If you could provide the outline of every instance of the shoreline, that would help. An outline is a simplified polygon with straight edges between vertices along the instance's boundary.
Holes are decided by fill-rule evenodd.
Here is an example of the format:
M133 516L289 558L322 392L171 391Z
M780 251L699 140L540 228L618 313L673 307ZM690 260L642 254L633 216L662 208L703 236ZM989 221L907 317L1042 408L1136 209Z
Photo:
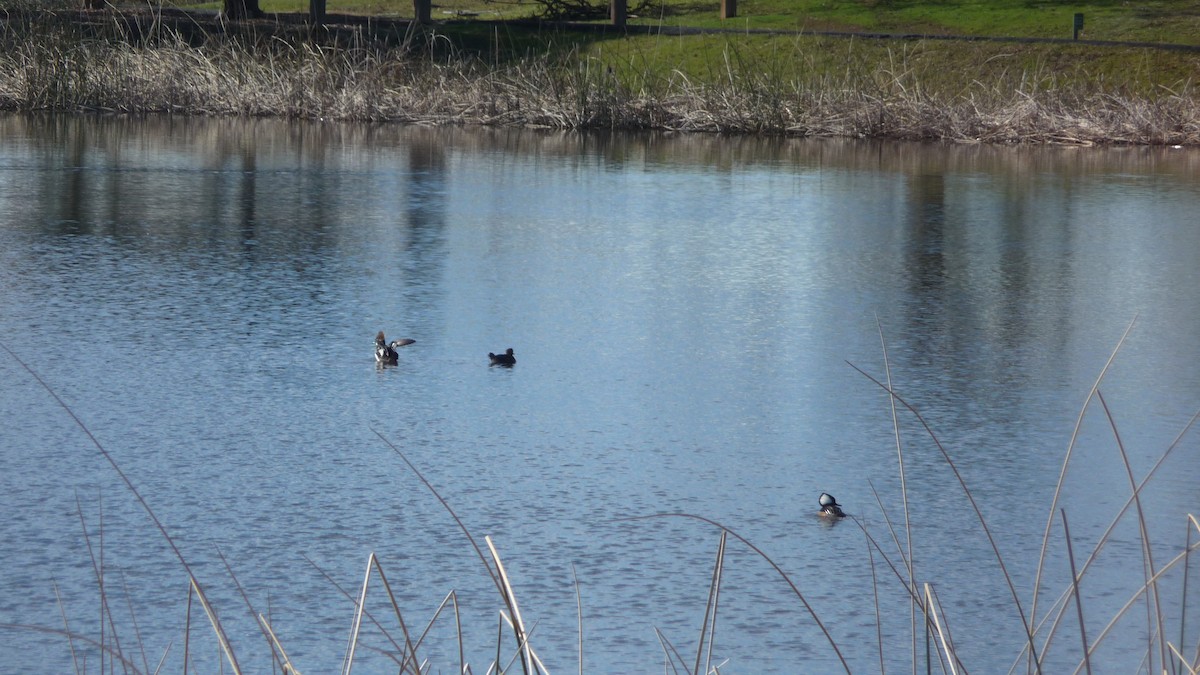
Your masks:
M248 21L224 22L214 13L179 9L161 12L83 11L6 20L0 27L6 50L0 57L0 110L271 117L389 123L458 124L564 129L644 130L797 137L834 137L1001 144L1200 146L1200 97L1187 81L1179 88L1158 87L1150 97L1094 85L1048 67L1041 73L1004 72L1009 81L951 74L939 62L948 41L967 44L967 57L988 63L987 43L1022 44L1072 43L1072 49L1096 48L1085 41L878 34L791 34L777 30L738 31L700 39L723 40L743 69L701 78L670 66L672 55L645 51L652 37L562 45L562 31L583 29L578 25L504 21L545 42L543 53L495 43L471 46L469 31L494 22L452 20L423 27L409 20L331 15L329 25L314 30L302 14L274 15ZM583 24L589 33L649 33L651 28ZM1119 48L1200 53L1200 47L1130 44ZM762 58L751 50L760 43L790 50ZM829 66L833 49L846 50L844 73ZM676 29L672 35L714 36L714 29Z

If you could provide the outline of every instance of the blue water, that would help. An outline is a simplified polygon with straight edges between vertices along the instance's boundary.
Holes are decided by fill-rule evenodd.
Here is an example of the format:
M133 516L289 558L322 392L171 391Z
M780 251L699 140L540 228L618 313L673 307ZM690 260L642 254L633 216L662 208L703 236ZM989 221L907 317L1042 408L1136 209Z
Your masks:
M578 671L580 610L587 672L642 672L665 667L660 633L693 667L720 531L689 514L723 523L767 554L804 598L760 555L731 538L725 559L712 660L725 673L841 671L872 672L880 669L874 590L878 588L887 669L910 669L913 639L904 587L851 519L831 525L814 516L821 491L833 492L899 568L903 567L875 493L895 528L904 525L895 434L887 393L853 367L885 381L884 344L896 392L921 413L983 511L1028 615L1046 523L1053 524L1038 617L1070 582L1060 513L1049 508L1087 394L1129 325L1134 326L1099 388L1113 420L1094 398L1086 409L1058 507L1066 511L1078 565L1131 494L1118 439L1140 481L1200 409L1200 153L1167 149L1036 149L353 126L262 121L0 117L0 343L0 414L0 624L0 660L10 672L71 672L73 643L41 626L102 640L143 670L183 671L188 573L98 446L102 446L153 510L217 610L245 672L269 672L272 654L241 594L264 616L301 672L330 672L342 665L370 553L377 555L414 641L448 593L455 591L471 670L482 674L495 657L501 598L466 534L400 455L414 463L483 549L490 535L511 579L535 649L552 671ZM919 582L933 584L963 663L974 672L1002 672L1021 657L1022 620L973 509L930 434L903 405L898 411ZM1185 546L1188 514L1200 512L1198 431L1187 432L1142 495L1157 570ZM1085 624L1092 641L1145 580L1137 519L1128 513L1083 581ZM378 576L370 577L367 620L354 658L357 672L394 671L401 626ZM1095 654L1105 672L1134 672L1147 652L1145 605L1136 606ZM446 610L419 651L438 673L459 668L452 610ZM189 658L202 673L222 667L208 621L193 603ZM1078 622L1072 605L1046 655L1055 672L1080 662ZM1182 570L1176 567L1159 586L1169 640L1179 643ZM416 340L389 369L375 366L372 341L376 331ZM1184 654L1195 651L1199 584L1190 584ZM489 368L487 352L515 349L515 368ZM75 658L97 670L99 653L76 639ZM17 358L26 363L93 435L94 442ZM500 659L516 655L506 627Z

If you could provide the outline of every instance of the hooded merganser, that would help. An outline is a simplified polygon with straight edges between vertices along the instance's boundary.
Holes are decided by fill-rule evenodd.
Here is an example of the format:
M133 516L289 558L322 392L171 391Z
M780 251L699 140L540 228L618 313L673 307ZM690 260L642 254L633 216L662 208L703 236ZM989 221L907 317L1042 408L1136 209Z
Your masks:
M513 366L516 362L513 348L508 348L505 353L501 354L489 353L490 365L495 366L497 365L509 367Z
M821 508L818 515L829 517L842 518L846 515L834 497L827 493L822 493L819 498Z
M378 363L389 365L395 365L398 361L398 355L397 348L412 344L416 341L415 340L407 339L394 340L390 343L387 342L383 331L380 331L375 338L375 355Z

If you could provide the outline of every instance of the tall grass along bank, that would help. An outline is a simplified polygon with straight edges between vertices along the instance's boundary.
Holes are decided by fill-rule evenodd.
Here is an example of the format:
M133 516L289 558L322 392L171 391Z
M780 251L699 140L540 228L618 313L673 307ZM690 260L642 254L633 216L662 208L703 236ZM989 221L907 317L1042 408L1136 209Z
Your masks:
M1197 55L1096 47L852 40L800 35L739 35L633 36L603 40L496 25L485 38L475 28L452 23L379 39L364 26L313 35L304 27L282 30L277 23L236 31L197 24L185 33L153 19L131 31L129 22L111 18L83 23L70 13L27 19L11 12L0 26L0 109L11 111L77 111L236 116L268 116L355 121L543 127L562 129L633 129L994 143L1135 144L1193 145L1200 142L1200 104L1190 78Z

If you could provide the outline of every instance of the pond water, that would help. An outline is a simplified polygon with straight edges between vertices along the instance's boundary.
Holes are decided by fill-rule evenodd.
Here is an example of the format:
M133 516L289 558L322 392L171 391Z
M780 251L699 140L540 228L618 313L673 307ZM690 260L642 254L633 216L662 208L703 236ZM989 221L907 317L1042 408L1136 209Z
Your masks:
M489 559L484 536L497 546L537 653L552 672L579 671L580 631L586 672L645 672L667 668L666 642L693 668L720 538L719 521L766 554L731 537L724 558L711 663L727 673L909 670L926 657L927 631L913 628L901 570L905 520L896 435L900 436L917 581L932 586L962 662L974 672L1002 672L1020 661L1045 532L1050 531L1036 621L1071 584L1063 518L1080 568L1141 479L1174 447L1141 494L1154 570L1164 567L1189 541L1187 515L1200 512L1200 430L1185 431L1200 404L1200 153L1172 148L1008 148L660 135L632 135L161 118L3 117L0 125L0 595L0 659L11 672L64 672L100 664L97 648L60 631L102 642L143 670L183 671L184 653L200 673L222 668L212 628L194 603L188 639L188 572L98 445L145 499L212 602L246 672L270 672L271 650L246 605L264 615L301 672L332 672L343 663L370 554L376 554L414 641L454 590L471 671L482 674L496 657L502 600L479 554L437 496L443 497ZM1162 658L1143 602L1102 631L1146 580L1138 518L1128 510L1081 581L1083 621L1104 672L1132 672ZM360 672L395 672L400 625L378 574L372 576L354 666ZM1158 586L1166 638L1193 655L1200 618L1200 586L1174 566ZM1071 605L1047 648L1048 622L1036 642L1054 673L1081 662L1078 617ZM454 615L447 609L418 650L437 673L460 667ZM393 367L376 367L373 336L415 339ZM977 514L934 439L942 445L987 523L1015 587L1019 610ZM832 523L815 515L820 492L832 492L854 518ZM886 382L922 417L898 404L895 426L887 392L857 369ZM490 368L487 354L513 347L515 368ZM499 647L505 666L516 653L507 627ZM1054 494L1068 449L1073 448L1058 501Z

